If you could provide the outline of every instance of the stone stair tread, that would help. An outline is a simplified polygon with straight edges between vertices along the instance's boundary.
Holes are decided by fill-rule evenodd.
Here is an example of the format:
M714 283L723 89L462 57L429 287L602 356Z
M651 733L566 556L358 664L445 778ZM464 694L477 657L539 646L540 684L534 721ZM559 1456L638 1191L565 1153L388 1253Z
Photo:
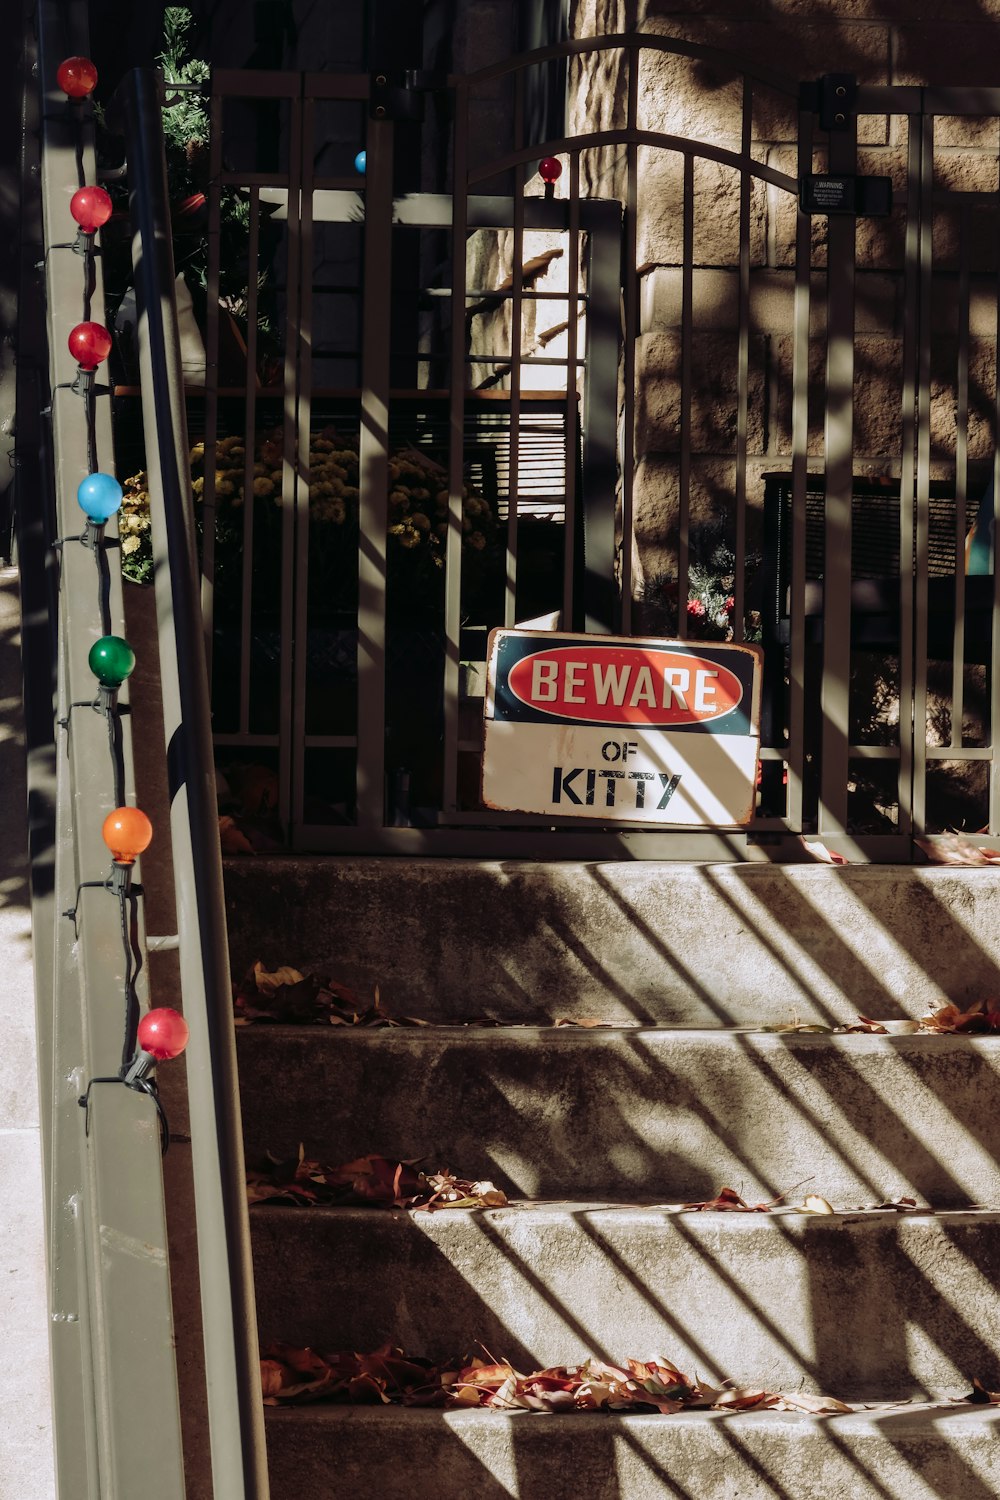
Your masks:
M371 1152L451 1166L471 1177L492 1179L511 1196L564 1198L582 1192L619 1199L704 1200L728 1184L748 1199L765 1200L805 1179L834 1204L864 1204L909 1195L944 1207L1000 1201L1000 1112L993 1106L1000 1077L1000 1037L732 1033L704 1030L478 1029L441 1027L388 1029L248 1026L236 1030L244 1097L255 1102L243 1115L248 1160L291 1155L302 1142L308 1155L334 1165Z
M1000 1261L1000 1212L921 1214L788 1215L703 1212L682 1213L589 1203L518 1203L502 1209L421 1211L254 1206L251 1222L261 1337L327 1349L374 1349L387 1341L436 1360L458 1357L480 1344L524 1370L580 1361L592 1353L610 1361L663 1355L680 1368L715 1381L817 1391L848 1399L954 1396L978 1377L991 1387L1000 1383L1000 1306L992 1291L993 1270Z
M929 1403L821 1417L785 1412L638 1414L507 1415L484 1410L446 1412L416 1409L320 1406L266 1411L273 1500L321 1500L349 1494L352 1500L439 1500L446 1495L474 1494L478 1500L536 1500L578 1500L582 1493L609 1500L774 1500L775 1495L820 1500L843 1494L862 1500L906 1495L906 1500L994 1500L1000 1489L1000 1407Z
M439 1018L466 1017L490 995L510 1018L529 1019L543 1007L554 1016L593 1016L605 1009L605 1020L734 1023L852 1020L859 1010L886 1016L918 1016L949 999L968 1002L996 991L996 876L988 869L754 864L714 865L633 861L609 863L282 856L226 860L227 905L233 971L240 977L255 960L330 973L369 996L377 980L387 1009Z

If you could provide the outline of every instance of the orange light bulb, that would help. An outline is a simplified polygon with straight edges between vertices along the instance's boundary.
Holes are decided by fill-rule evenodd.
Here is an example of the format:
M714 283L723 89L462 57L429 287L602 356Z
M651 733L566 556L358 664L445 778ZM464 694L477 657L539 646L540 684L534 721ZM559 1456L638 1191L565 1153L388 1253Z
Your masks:
M115 864L131 865L137 856L146 850L153 836L153 828L147 816L138 808L120 807L109 814L103 822L102 836L111 853Z

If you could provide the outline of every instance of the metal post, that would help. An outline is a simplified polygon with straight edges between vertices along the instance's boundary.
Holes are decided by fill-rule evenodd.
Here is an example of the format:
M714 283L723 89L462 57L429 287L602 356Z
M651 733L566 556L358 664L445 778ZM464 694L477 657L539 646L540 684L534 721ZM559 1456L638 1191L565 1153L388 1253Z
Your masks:
M143 412L156 565L155 574L165 738L167 750L182 989L191 1036L187 1068L214 1494L215 1500L265 1500L268 1492L234 1034L233 1030L208 689L203 643L182 377L174 298L174 277L160 108L155 74L135 69L124 83Z
M851 658L851 548L853 480L853 419L856 223L853 216L830 216L828 223L828 327L825 442L826 502L823 627L824 635L824 664L822 692L821 832L846 832L848 806L850 662ZM856 165L857 117L849 114L843 128L830 134L829 171L854 173Z

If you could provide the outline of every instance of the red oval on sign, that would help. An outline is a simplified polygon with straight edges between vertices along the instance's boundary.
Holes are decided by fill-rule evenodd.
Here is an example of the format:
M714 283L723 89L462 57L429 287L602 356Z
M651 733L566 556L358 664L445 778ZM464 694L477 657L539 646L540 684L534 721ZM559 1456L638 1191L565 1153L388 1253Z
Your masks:
M509 691L527 706L558 717L592 723L666 727L704 723L721 718L738 707L744 694L738 676L717 662L677 652L639 647L608 647L596 646L555 647L523 657L508 673Z

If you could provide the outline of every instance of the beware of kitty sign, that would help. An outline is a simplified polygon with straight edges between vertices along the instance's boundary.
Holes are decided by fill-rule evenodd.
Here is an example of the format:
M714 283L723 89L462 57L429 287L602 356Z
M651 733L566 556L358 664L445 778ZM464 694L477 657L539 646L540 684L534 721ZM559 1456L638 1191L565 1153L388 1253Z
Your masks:
M759 647L497 629L490 636L485 715L483 802L494 809L597 819L605 823L636 823L719 828L744 826L753 814L758 757L761 654Z

